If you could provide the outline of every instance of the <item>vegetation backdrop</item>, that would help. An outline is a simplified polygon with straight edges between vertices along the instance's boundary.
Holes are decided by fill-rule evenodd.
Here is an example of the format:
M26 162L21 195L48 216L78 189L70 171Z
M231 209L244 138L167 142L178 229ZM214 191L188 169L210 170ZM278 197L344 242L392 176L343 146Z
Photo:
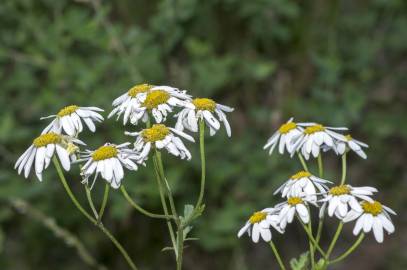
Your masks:
M275 204L272 191L300 167L296 160L275 155L269 157L262 147L274 130L292 115L299 121L316 121L335 126L349 126L355 137L370 144L367 161L351 155L349 176L354 185L374 185L381 190L380 199L399 213L395 218L396 233L386 238L384 244L377 244L371 236L339 269L357 265L358 269L407 269L406 171L407 139L407 34L407 2L402 0L343 1L255 0L171 0L153 1L129 0L111 1L89 0L1 0L0 8L0 269L20 270L37 269L94 269L95 262L111 269L127 269L126 263L108 240L74 208L57 179L55 170L49 167L41 184L32 175L27 181L12 169L17 158L40 132L46 123L38 118L57 112L61 107L71 104L99 106L110 112L112 100L137 83L166 84L189 90L194 96L209 97L236 108L229 118L233 129L232 139L227 138L224 131L207 141L208 166L206 202L207 207L203 217L197 221L192 235L201 239L189 244L185 252L185 269L271 269L277 266L267 244L252 244L248 238L237 239L236 233L251 211ZM118 192L112 193L104 221L128 250L141 269L173 269L172 253L159 251L168 243L165 223L142 216L132 210ZM198 147L192 144L193 160L185 163L165 155L169 178L178 202L194 202L199 186L199 168ZM147 208L159 212L160 204L151 172L148 167L126 176L125 181L133 197ZM108 120L98 127L96 135L85 134L83 138L92 149L106 141L122 142L129 139L123 135L124 127L112 120ZM298 255L307 246L299 227L292 225L285 235L275 237L285 259ZM338 179L340 171L340 160L328 154L324 160L329 179ZM84 203L86 198L76 169L68 175L69 182ZM349 225L339 246L345 249L355 240ZM325 230L325 236L332 235L336 220L330 219ZM94 191L100 198L103 191L99 183Z

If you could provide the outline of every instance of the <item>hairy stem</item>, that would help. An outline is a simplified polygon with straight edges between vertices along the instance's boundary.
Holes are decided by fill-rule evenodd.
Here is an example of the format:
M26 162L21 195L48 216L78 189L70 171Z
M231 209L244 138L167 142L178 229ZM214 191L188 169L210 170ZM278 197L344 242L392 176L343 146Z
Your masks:
M147 216L152 218L167 219L173 219L174 217L170 215L155 214L151 212L146 210L137 204L130 196L127 192L124 185L123 186L122 184L120 189L122 193L125 198L129 203L129 204L141 213Z
M328 264L333 264L338 262L344 259L349 255L360 245L363 240L365 236L365 235L363 232L358 238L354 244L345 252L342 255L335 259L329 262Z
M316 242L319 244L320 239L322 234L324 218L324 214L319 220L317 229ZM319 177L322 178L323 176L323 171L324 173L323 167L323 163L322 156L320 153L318 156L318 167Z
M340 185L341 185L345 184L347 168L347 153L345 152L342 156L342 175Z
M326 255L325 253L316 241L313 236L311 232L305 224L301 221L301 223L309 239L316 248L321 254L324 258Z
M305 171L309 172L307 165L302 155L298 152L297 154L300 161Z
M312 269L313 268L315 267L315 248L312 242L309 240L310 256ZM311 220L312 218L310 213L310 219L308 223L308 230L310 231L311 235L313 235L312 224ZM308 208L308 212L311 213L309 207L306 208Z
M161 201L164 212L164 214L168 217L169 213L166 200L165 201L164 189L163 189L161 181L158 167L157 163L156 158L157 157L153 156L153 161L157 183L159 191ZM167 226L169 231L172 244L174 252L176 258L178 258L178 253L176 247L177 247L176 243L175 236L172 224L170 220L167 220Z
M92 198L90 189L85 183L84 188L85 186L85 191L88 202L93 214L94 214L94 217L98 219L99 216L93 201Z
M108 200L110 188L110 186L107 182L105 185L105 186L103 198L102 202L101 207L98 214L98 218L97 222L100 223L102 219L104 213Z
M102 231L112 242L121 253L129 265L132 270L136 270L138 269L130 257L127 252L123 247L117 240L110 232L110 231L101 224L98 224L96 219L91 216L81 205L76 198L69 186L66 180L59 162L55 156L53 156L52 160L57 171L59 178L67 193L71 200L81 213L90 221L102 230Z
M286 269L282 260L280 256L277 248L273 242L271 240L269 243L271 247L276 258L281 270L286 270Z
M200 148L201 168L201 177L200 192L197 203L196 204L195 209L199 208L202 203L204 195L205 189L206 170L205 153L205 144L204 140L205 124L203 120L200 120L199 124L200 140Z
M343 226L343 222L340 222L338 226L334 236L329 246L328 250L326 254L326 260L328 260L334 248L340 234L342 230Z

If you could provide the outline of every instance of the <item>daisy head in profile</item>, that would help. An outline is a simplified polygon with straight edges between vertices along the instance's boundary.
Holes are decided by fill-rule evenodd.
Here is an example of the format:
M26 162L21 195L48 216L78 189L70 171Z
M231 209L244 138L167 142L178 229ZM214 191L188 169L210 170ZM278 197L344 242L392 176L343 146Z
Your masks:
M336 149L337 154L342 155L346 152L350 150L354 152L359 156L364 159L368 158L366 154L363 150L363 148L368 148L368 145L360 141L355 139L350 135L349 134L344 136L346 140L337 140L336 143L336 147L333 149Z
M332 182L315 176L310 173L311 172L305 171L299 171L293 175L282 185L274 192L274 194L281 193L283 198L284 197L303 196L307 197L307 200L316 201L317 197L317 193L325 193L329 188L325 185Z
M341 134L335 131L343 131L348 129L345 127L326 127L320 124L312 123L303 123L304 129L301 134L297 135L292 138L292 143L293 143L291 155L292 156L298 151L308 160L312 155L315 159L320 153L321 149L336 149L335 140L342 141L346 141L346 137Z
M316 205L314 201L309 201L304 197L297 196L293 197L289 197L286 202L278 203L275 208L280 209L279 215L280 225L281 228L284 229L286 228L287 224L292 223L296 214L304 224L308 223L310 219L310 215L308 207L309 203Z
M191 142L195 142L193 138L189 135L183 132L173 128L165 126L164 124L155 124L150 128L146 128L139 132L126 132L125 135L135 136L136 139L134 145L135 150L140 153L140 158L147 159L151 149L153 148L160 149L166 149L169 153L182 159L191 159L191 155L189 151L185 146L180 137L181 137Z
M124 175L123 166L128 169L134 171L138 169L138 164L141 164L143 161L137 153L128 148L131 143L125 143L117 145L108 143L93 151L87 150L80 154L80 159L76 162L86 162L81 169L81 174L83 177L83 183L87 184L89 183L89 179L94 173L94 177L91 186L92 188L99 175L109 183L115 189L119 188Z
M54 118L48 126L43 130L42 134L50 132L60 133L63 131L70 136L77 136L83 129L83 121L90 131L94 132L96 129L94 122L101 122L105 119L97 112L103 112L104 110L97 107L80 107L76 105L71 105L63 108L55 115L51 115L46 117L42 117L41 120L45 119Z
M26 179L31 171L31 168L34 164L36 177L42 182L42 172L49 166L51 159L56 152L62 166L66 171L70 171L71 159L74 159L74 153L79 149L76 144L85 145L83 142L75 138L53 132L49 132L41 135L33 140L32 144L19 158L16 163L14 168L17 169L19 174L20 174L24 168L24 175Z
M271 227L280 233L284 232L279 225L279 221L278 210L273 208L267 208L260 211L253 213L252 215L242 228L239 231L237 236L240 238L243 234L247 233L251 238L253 242L258 243L260 238L267 242L271 241L272 238Z
M382 243L383 241L383 230L387 231L388 234L392 234L395 230L394 226L391 219L390 214L396 215L396 213L390 208L384 205L377 201L362 201L360 204L362 210L358 211L352 209L346 216L343 220L344 223L349 222L357 219L353 232L354 235L358 235L363 228L363 233L367 233L373 230L373 233L377 242Z
M278 130L269 138L266 144L263 149L268 149L270 155L272 154L276 146L278 145L278 150L280 154L284 154L285 149L290 153L292 153L293 149L292 139L297 136L301 134L303 130L302 123L297 123L293 121L293 118L290 118L287 122L280 126Z
M374 201L368 196L372 196L378 190L373 187L353 187L350 185L339 185L331 188L326 194L324 198L319 201L324 203L323 204L320 209L320 216L322 216L327 207L328 211L328 214L331 218L334 214L338 219L342 219L348 214L349 210L353 210L358 212L363 211L358 201L358 198L370 202Z
M226 112L228 113L233 111L234 109L230 107L216 103L214 100L207 98L196 98L190 100L186 102L184 107L179 113L174 116L177 117L177 122L175 128L179 130L184 130L184 128L190 131L194 132L198 132L198 121L204 121L205 125L209 127L210 135L213 136L220 128L220 122L223 122L228 136L231 137L231 129L225 113Z
M167 114L173 110L173 107L179 106L183 106L184 102L183 100L191 97L186 92L169 86L157 86L146 84L140 84L134 86L124 94L113 101L112 105L115 107L108 116L109 118L115 115L117 116L117 121L122 115L124 125L129 121L134 125L138 124L138 121L147 122L148 118L148 113L150 112L155 120L156 123L160 123L166 120Z

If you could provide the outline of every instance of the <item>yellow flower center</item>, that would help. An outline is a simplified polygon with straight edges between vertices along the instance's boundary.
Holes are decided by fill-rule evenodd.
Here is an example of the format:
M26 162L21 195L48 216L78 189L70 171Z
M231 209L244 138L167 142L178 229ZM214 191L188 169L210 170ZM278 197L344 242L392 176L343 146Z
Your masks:
M192 100L193 105L196 107L196 110L206 110L212 112L214 112L216 107L216 104L214 100L207 98L196 98Z
M118 150L113 146L108 145L106 146L102 146L95 150L93 154L92 153L92 158L94 161L98 161L107 159L112 158L117 156L118 152Z
M69 142L66 149L69 154L70 155L76 153L78 150L79 152L79 147L74 144L70 142L70 144Z
M289 205L294 206L298 204L299 204L303 203L303 200L299 197L292 197L288 199L287 202Z
M315 125L314 125L307 127L304 131L305 134L312 134L318 132L324 131L325 129L325 127L323 125L317 124Z
M166 91L160 90L155 90L157 91L153 91L148 94L144 102L143 101L143 106L150 110L157 107L158 105L163 104L170 98L170 96Z
M150 90L153 86L154 85L144 84L139 84L134 86L128 91L128 95L131 97L135 97L137 94L146 92Z
M349 186L345 185L339 185L341 186L336 186L331 188L329 191L330 194L336 196L348 194L350 193L350 190Z
M296 180L300 179L300 178L312 176L310 175L312 174L306 171L300 171L298 172L290 177L292 178L290 179Z
M142 131L142 135L144 139L144 141L149 142L154 142L162 140L167 136L170 132L169 128L162 124L154 124L151 128L145 129Z
M260 212L256 212L250 217L249 222L252 224L258 223L261 222L261 221L266 219L267 215L267 213L263 212L258 211Z
M345 137L347 141L351 141L353 138L352 139L351 135L347 134L349 135L345 135Z
M61 117L69 115L76 111L79 107L75 105L69 105L71 106L67 106L60 110L57 115L59 117Z
M38 148L46 146L49 144L57 144L61 142L62 140L61 136L60 135L53 132L52 132L45 134L41 135L35 139L33 141L33 145Z
M289 132L291 130L296 128L297 127L296 123L292 122L288 122L290 123L286 123L280 126L279 131L281 134L285 134Z
M374 216L376 216L381 213L383 208L381 203L377 201L373 201L372 203L365 201L364 200L361 204L362 207L365 213L369 213L373 215Z

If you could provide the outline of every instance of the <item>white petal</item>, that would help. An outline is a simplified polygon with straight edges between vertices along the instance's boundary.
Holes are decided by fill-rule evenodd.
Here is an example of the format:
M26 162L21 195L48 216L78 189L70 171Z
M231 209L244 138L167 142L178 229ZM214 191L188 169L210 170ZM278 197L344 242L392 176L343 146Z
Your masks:
M247 222L239 231L237 235L239 238L250 228L251 223Z
M56 145L56 148L58 156L61 162L63 168L67 171L71 170L70 169L70 161L68 152L65 149L58 145Z
M260 235L260 228L258 224L259 223L255 223L254 225L253 223L252 236L252 241L256 243L258 243Z
M262 229L260 230L261 236L265 242L267 242L271 241L272 236L270 230L271 229Z
M43 171L45 159L46 153L46 147L39 147L38 149L37 147L35 162L35 169L36 173L40 173Z
M382 243L383 241L383 228L380 219L376 217L374 217L373 220L373 231L375 238L377 242Z

